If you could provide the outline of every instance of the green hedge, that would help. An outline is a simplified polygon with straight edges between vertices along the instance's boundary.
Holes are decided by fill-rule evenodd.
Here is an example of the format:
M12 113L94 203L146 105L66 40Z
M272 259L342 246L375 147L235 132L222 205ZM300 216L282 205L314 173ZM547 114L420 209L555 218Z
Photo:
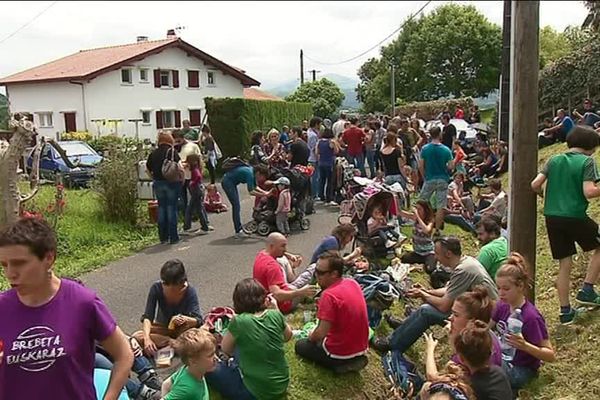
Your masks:
M467 117L469 114L469 108L474 105L473 99L469 97L462 98L438 100L423 102L415 102L404 104L395 108L395 115L399 115L410 116L416 112L418 117L419 118L428 121L433 119L438 115L447 107L453 116L457 105L461 105Z
M310 119L313 115L312 106L308 103L303 103L276 101L250 100L239 98L205 98L206 109L208 116L208 123L218 144L222 151L224 156L246 156L250 147L250 138L253 131L260 130L266 132L272 128L280 130L283 125L293 126L300 125L302 121Z

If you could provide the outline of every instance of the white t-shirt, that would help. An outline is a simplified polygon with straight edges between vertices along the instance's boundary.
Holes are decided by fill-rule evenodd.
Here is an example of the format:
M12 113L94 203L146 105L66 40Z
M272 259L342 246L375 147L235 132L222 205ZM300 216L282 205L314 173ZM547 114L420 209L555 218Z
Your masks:
M494 207L495 211L495 215L496 214L502 218L506 217L507 207L507 196L506 192L502 191L492 200L491 207Z
M199 146L195 143L188 141L183 145L179 154L181 161L184 162L186 161L188 155L193 154L198 154L201 158L201 151ZM191 179L191 172L188 168L184 168L184 176L186 180Z
M336 138L344 131L344 126L347 121L342 119L338 119L333 125L332 128L333 134L334 134Z

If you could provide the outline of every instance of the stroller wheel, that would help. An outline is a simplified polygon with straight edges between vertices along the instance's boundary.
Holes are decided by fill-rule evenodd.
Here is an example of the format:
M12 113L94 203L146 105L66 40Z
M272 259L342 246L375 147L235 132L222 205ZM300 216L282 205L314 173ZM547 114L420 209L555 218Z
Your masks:
M257 233L262 236L266 236L271 232L271 228L269 224L265 221L262 221L258 224L257 229Z
M309 219L303 218L300 222L300 226L302 230L306 230L310 229L311 224Z
M352 216L350 215L340 215L337 220L338 222L338 224L344 224L351 223L352 221Z
M249 234L253 234L257 232L258 226L257 222L253 220L243 225L242 229L245 233Z

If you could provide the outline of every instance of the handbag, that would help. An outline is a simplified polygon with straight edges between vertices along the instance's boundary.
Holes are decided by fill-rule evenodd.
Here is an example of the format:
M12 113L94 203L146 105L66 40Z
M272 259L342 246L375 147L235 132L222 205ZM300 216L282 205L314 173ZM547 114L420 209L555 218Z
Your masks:
M184 181L184 171L180 168L179 163L174 160L175 149L171 146L171 158L166 157L163 162L161 171L163 175L164 179L170 182L180 182Z
M216 142L214 142L214 149L216 157L217 160L222 158L223 156L222 152L220 148Z

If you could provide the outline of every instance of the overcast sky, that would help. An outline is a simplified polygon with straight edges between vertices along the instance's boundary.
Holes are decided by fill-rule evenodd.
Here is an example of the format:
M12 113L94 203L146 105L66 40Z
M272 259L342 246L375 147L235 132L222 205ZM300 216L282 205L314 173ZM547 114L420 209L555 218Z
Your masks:
M379 54L378 47L355 61L333 66L316 64L307 57L324 62L336 62L348 59L370 48L396 29L407 16L421 8L425 1L393 2L182 2L92 2L61 1L54 2L3 2L0 17L0 76L5 76L64 56L82 49L134 42L137 35L149 36L151 40L165 38L167 29L181 26L185 27L179 34L185 41L226 62L247 71L250 76L262 82L262 87L272 87L280 83L299 78L299 49L305 49L305 70L316 68L324 73L334 73L354 77L361 64L369 58ZM586 11L581 1L541 1L540 23L562 31L567 25L580 25L585 17ZM473 4L494 23L502 24L502 1L461 1ZM428 12L446 2L433 2L424 11ZM30 24L10 38L4 39L29 22ZM49 9L32 22L32 18L52 4Z

